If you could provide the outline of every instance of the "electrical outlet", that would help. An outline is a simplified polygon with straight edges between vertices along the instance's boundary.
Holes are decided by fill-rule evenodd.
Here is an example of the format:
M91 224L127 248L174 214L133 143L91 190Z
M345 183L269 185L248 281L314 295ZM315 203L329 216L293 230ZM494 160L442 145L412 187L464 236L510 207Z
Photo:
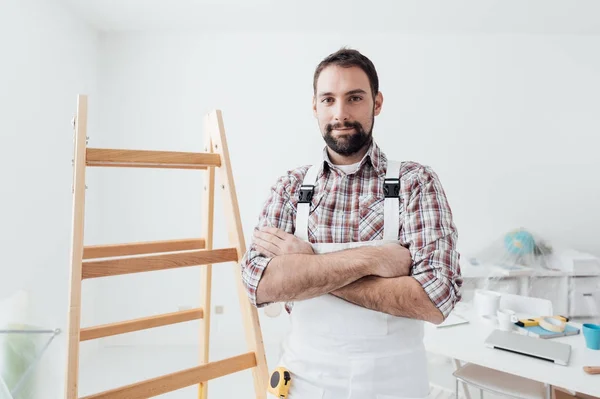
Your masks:
M216 307L215 305L214 311L215 309L215 314L223 314L224 312L224 307L221 305L217 305Z

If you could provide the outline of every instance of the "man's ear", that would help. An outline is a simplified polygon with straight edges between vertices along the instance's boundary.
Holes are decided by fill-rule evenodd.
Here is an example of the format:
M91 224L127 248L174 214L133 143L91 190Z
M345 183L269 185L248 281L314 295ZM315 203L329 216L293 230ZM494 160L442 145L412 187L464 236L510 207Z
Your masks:
M312 104L313 114L315 118L317 117L316 104L316 96L313 96L312 100Z
M378 116L380 113L382 108L383 100L383 96L381 92L378 92L378 93L375 98L374 105L374 116Z

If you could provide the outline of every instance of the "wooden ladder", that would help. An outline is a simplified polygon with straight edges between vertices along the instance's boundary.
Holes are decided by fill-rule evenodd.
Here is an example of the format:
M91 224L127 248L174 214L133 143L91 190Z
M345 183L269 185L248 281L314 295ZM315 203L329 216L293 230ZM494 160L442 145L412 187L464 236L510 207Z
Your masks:
M75 120L72 232L66 388L66 399L78 399L79 359L80 342L125 333L194 320L200 320L200 365L195 367L88 396L84 399L131 399L152 397L193 385L198 384L198 398L207 399L207 381L252 368L256 398L266 399L268 372L257 310L247 298L239 270L239 263L246 249L222 116L219 109L208 114L204 117L205 151L201 153L87 148L87 129L88 103L86 95L79 95ZM124 167L198 169L204 171L203 217L201 238L108 245L84 246L84 227L86 176L86 167ZM81 328L81 286L84 279L179 268L190 266L201 266L200 296L200 308L85 328ZM242 313L248 353L209 363L209 347L212 264L234 262L237 290ZM213 249L213 230L215 183L215 173L218 169L225 214L228 226L229 248Z

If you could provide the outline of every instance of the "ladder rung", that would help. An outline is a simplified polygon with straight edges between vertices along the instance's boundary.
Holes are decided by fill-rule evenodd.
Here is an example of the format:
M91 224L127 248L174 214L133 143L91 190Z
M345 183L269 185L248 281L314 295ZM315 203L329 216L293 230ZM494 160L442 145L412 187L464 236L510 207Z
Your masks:
M256 355L252 352L221 360L162 376L95 394L80 399L143 399L160 395L213 379L251 368L256 366Z
M160 151L93 148L86 148L86 166L142 167L161 168L198 169L205 169L210 166L217 167L221 167L221 162L220 155L216 153L203 153Z
M205 166L201 166L190 164L168 164L146 163L139 163L99 162L87 162L85 166L92 167L106 167L129 168L144 168L167 169L178 169L182 170L186 169L195 170L205 170L208 168Z
M160 241L144 242L104 245L86 246L83 253L83 259L101 258L123 256L165 252L170 252L205 249L205 239L200 238L198 239L184 239Z
M206 250L193 251L173 254L167 254L137 257L123 258L95 261L86 261L82 263L82 279L110 276L133 273L170 269L182 267L213 264L239 260L236 248L224 248L226 249Z
M80 341L84 341L142 330L199 319L203 318L203 309L199 308L169 313L160 315L141 318L120 322L85 328L81 329L80 334Z

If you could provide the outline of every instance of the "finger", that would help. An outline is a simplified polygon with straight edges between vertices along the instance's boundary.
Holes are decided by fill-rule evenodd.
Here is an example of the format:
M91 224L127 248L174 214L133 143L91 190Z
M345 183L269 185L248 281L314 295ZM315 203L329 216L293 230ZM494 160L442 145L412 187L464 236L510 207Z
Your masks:
M277 256L273 253L264 248L257 244L255 245L256 249L262 256L267 257L274 257Z
M278 255L282 254L282 250L274 244L259 237L255 237L254 242L258 245L270 252L270 253Z
M289 234L282 230L274 227L265 226L260 229L260 230L267 233L271 234L281 239L285 239Z
M254 231L253 236L259 238L263 240L271 243L275 245L276 246L280 247L282 243L282 240L278 237L270 233L266 232L258 231Z

